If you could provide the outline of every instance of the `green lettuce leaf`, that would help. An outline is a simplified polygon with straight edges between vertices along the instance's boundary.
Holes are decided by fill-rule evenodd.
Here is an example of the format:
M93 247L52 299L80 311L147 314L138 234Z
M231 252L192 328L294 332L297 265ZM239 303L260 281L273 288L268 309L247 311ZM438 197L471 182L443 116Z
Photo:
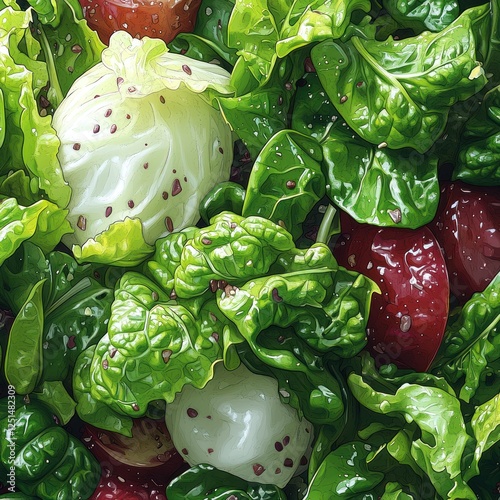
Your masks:
M291 130L283 130L274 135L260 152L254 163L249 179L242 209L242 216L255 215L269 219L285 228L296 238L302 234L302 224L313 207L323 196L325 192L325 181L321 168L322 151L319 143L311 138Z
M382 472L370 470L367 465L367 458L372 452L372 447L362 442L357 441L342 445L329 453L318 469L311 482L304 500L322 500L326 495L333 498L348 499L376 498L368 495L383 480L384 476Z
M39 58L43 57L40 45L33 37L30 31L31 11L15 11L9 7L0 11L0 45L8 49L0 51L0 104L4 104L0 113L0 127L4 139L0 143L0 175L3 196L14 196L17 182L5 182L9 176L18 171L23 171L27 177L23 176L15 179L30 181L23 189L26 193L28 185L32 198L39 199L45 197L64 208L69 201L71 190L64 180L57 158L59 141L48 116L43 117L39 115L38 102L42 87L46 85L49 75L46 64ZM10 27L5 31L4 26Z
M30 206L26 207L18 205L13 197L0 201L0 265L13 254L23 241L29 240L40 247L44 251L50 251L58 244L62 236L72 231L66 218L67 210L61 209L54 204L46 200L41 200Z
M462 136L457 164L453 173L453 178L472 184L489 186L490 185L500 185L500 85L486 93L480 107L476 112L466 123Z
M490 283L483 292L475 293L458 314L447 326L441 347L431 369L435 373L440 374L452 383L460 384L459 393L460 398L467 402L473 398L483 382L483 377L492 365L498 365L500 358L500 303L498 299L500 292L500 273Z
M382 3L387 12L403 27L410 28L416 33L420 33L424 31L438 32L444 29L458 17L460 9L457 1L431 0L384 0Z
M140 219L127 217L123 220L114 222L109 228L98 234L94 238L90 238L81 246L76 244L72 246L72 251L76 259L80 263L89 262L101 264L115 265L125 267L133 267L141 263L153 254L154 248L144 240L142 223Z
M440 382L425 373L425 377L434 385L422 385L421 374L407 375L404 382L394 386L394 393L378 391L359 374L351 373L348 379L349 386L355 398L365 407L373 412L385 415L396 415L404 418L402 427L416 426L408 436L406 460L425 473L441 498L452 498L475 499L475 495L465 481L464 472L470 462L469 456L474 440L467 432L459 400L450 392L435 384ZM400 444L396 449L402 449ZM410 381L415 376L414 382ZM389 389L392 384L387 384Z
M276 486L249 482L224 471L219 470L208 464L199 464L189 469L171 481L167 487L166 493L170 500L183 500L187 498L194 500L199 499L212 500L235 498L243 500L286 500L286 496L281 489Z
M423 153L431 147L445 128L450 106L460 100L465 100L483 88L487 81L485 73L480 65L483 34L489 32L491 20L489 4L467 10L453 23L438 33L428 33L395 41L391 36L383 42L354 36L347 42L328 40L320 43L312 48L311 57L322 84L331 100L351 128L365 140L382 148L387 147L394 149L409 147Z
M144 415L150 402L160 400L171 402L186 383L198 388L202 388L213 375L214 364L222 360L222 347L220 342L224 327L232 327L218 309L213 298L203 296L192 302L186 302L182 305L173 300L159 287L139 273L127 272L118 283L108 326L108 332L96 346L90 373L91 395L94 399L108 405L112 410L131 417Z

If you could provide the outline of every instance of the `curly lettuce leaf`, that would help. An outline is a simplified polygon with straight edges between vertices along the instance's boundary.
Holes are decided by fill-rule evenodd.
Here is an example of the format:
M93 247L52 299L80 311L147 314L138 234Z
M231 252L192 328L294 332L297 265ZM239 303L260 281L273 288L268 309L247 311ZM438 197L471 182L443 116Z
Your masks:
M238 326L240 331L250 344L256 344L256 337L262 331L271 326L287 327L292 326L297 335L307 342L312 348L320 352L334 352L342 357L349 357L358 353L366 345L366 323L369 311L371 295L379 289L373 282L362 275L347 270L338 266L328 247L320 242L305 250L296 249L281 256L269 275L255 278L240 286L229 285L218 297L219 308Z
M396 385L394 393L378 391L359 374L351 373L348 378L349 386L355 398L365 407L373 412L384 415L397 415L403 417L402 422L408 422L404 426L416 425L418 432L414 428L407 438L408 460L426 474L439 495L444 498L460 498L474 500L476 496L466 482L464 472L469 461L468 456L474 440L467 432L459 400L447 390L434 385L421 385L420 374L415 374L415 381L411 383L412 374L407 376L406 382ZM386 390L392 386L387 384Z
M432 368L433 372L441 375L454 384L460 384L459 397L468 403L475 396L483 381L483 375L487 373L489 367L499 363L500 357L500 274L497 274L483 292L477 293L465 304L456 318L448 325L442 344Z
M217 308L213 297L201 297L193 302L176 303L162 289L139 273L127 272L117 285L107 333L96 346L92 361L90 394L95 400L108 405L114 411L132 417L144 416L151 401L162 400L171 402L184 385L188 384L201 389L213 375L214 364L223 360L222 339L224 328L233 328Z
M115 265L123 267L132 267L140 264L153 254L155 248L147 243L144 238L142 223L140 219L127 217L123 220L114 222L109 228L98 234L94 238L90 238L81 245L72 245L72 251L76 259L80 263L90 262L101 264Z
M57 156L59 141L48 116L43 117L39 115L38 102L42 88L50 78L46 64L40 60L43 56L41 48L30 32L31 11L15 11L9 7L0 11L0 44L7 49L0 52L0 90L2 109L0 113L0 129L2 129L3 141L0 141L0 176L3 196L15 196L20 189L24 194L24 199L39 199L45 197L63 208L67 205L72 191L64 180ZM16 177L8 182L10 176L20 171L25 174ZM23 187L18 188L18 182L24 182ZM3 26L8 26L10 30L5 30Z
M467 10L453 23L438 33L427 32L419 36L395 40L390 36L385 42L353 36L346 42L327 40L311 48L311 57L322 84L331 100L351 128L365 140L382 148L387 147L394 149L409 147L423 154L431 147L444 130L450 106L473 95L485 86L487 78L480 64L483 32L489 32L491 20L489 4Z
M19 205L13 197L0 201L0 265L13 254L23 241L29 240L40 247L45 252L51 251L59 242L62 236L72 231L66 217L67 211L46 200L41 200L30 206L26 207Z
M77 359L72 379L72 386L73 396L76 402L76 412L83 421L102 429L120 433L127 436L132 437L132 429L133 421L130 417L114 411L109 405L93 397L91 393L93 382L91 377L92 369L92 361L96 346L94 345L82 352Z
M290 250L295 247L291 234L275 223L258 216L241 217L226 211L212 219L210 226L200 229L185 244L181 252L179 265L175 270L174 290L177 296L187 298L202 294L216 284L223 281L238 284L257 276L267 275L271 266L282 252Z

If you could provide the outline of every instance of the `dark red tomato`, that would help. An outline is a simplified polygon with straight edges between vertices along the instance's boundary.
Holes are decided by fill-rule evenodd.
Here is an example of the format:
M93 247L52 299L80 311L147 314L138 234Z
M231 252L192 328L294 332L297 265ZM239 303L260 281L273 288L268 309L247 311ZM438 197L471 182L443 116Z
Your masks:
M475 292L483 291L493 278L500 270L500 188L477 187L460 182L450 182L442 184L440 203L436 217L429 226L439 242L445 257L450 279L450 289L453 294L462 303L466 302Z
M134 419L131 438L117 433L99 429L90 425L85 425L81 439L100 462L102 471L102 476L99 484L90 500L118 499L123 500L165 500L165 488L172 478L187 468L185 462L174 447L164 421L146 418Z
M168 44L179 32L191 32L194 28L197 14L201 0L79 0L82 7L84 16L91 28L97 32L103 43L108 44L110 37L115 31L122 30L126 31L134 37L139 38L146 36L153 38L161 38Z
M402 368L426 371L434 358L442 340L449 312L449 283L444 258L437 242L431 231L426 227L413 230L398 228L384 228L357 223L344 212L341 217L342 231L333 251L340 265L366 275L378 284L382 293L373 295L367 328L368 348L378 365L393 363Z

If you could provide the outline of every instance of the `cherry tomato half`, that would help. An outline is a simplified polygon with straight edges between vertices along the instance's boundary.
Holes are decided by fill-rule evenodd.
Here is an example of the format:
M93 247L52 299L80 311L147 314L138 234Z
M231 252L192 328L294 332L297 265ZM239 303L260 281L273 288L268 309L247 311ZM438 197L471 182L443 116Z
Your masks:
M382 293L373 295L367 327L368 348L378 365L393 363L402 368L426 371L434 358L441 343L447 321L449 309L449 283L444 258L438 243L430 230L426 227L413 230L398 228L384 228L358 223L342 212L341 223L343 232L336 242L333 252L340 265L364 274L378 284Z
M191 32L194 28L197 14L201 0L79 0L82 7L84 16L89 26L97 32L103 43L108 44L110 37L115 31L124 30L134 37L139 38L146 36L153 38L161 38L168 44L179 32Z

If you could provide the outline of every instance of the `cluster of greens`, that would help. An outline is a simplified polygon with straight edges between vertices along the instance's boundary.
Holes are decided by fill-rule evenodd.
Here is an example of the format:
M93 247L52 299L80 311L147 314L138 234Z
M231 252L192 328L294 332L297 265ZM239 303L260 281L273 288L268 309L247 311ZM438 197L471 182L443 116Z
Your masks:
M251 370L277 379L281 398L314 425L314 440L307 470L283 489L245 481L202 463L178 477L167 488L168 498L198 498L201 484L215 498L233 495L251 499L420 499L497 499L500 455L500 275L450 316L442 346L428 374L399 370L393 365L378 367L364 349L371 296L380 290L369 278L338 266L327 244L338 228L338 210L346 211L359 222L416 229L428 223L437 212L440 179L459 179L475 185L500 185L500 2L421 0L255 1L203 0L194 32L179 34L167 49L201 61L217 64L230 73L230 92L215 96L212 105L220 111L238 139L232 179L217 184L200 203L201 222L159 238L142 259L119 262L100 239L99 265L72 253L59 242L73 231L67 217L72 192L57 160L60 142L51 119L77 78L99 63L104 46L85 23L78 0L39 0L23 6L12 0L0 0L0 395L5 397L7 384L55 414L62 426L77 420L130 435L133 417L158 416L186 384L201 389L212 377L217 362L231 369L243 363ZM7 462L8 446L1 444L0 459Z

